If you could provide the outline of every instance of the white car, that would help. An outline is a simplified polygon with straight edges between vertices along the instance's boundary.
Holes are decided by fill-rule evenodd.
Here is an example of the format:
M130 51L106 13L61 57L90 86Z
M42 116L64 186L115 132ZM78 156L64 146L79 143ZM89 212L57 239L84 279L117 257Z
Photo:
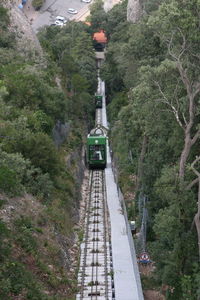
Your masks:
M92 1L90 0L80 0L85 3L90 3Z
M78 11L72 8L69 8L68 11L68 13L73 14L77 14L78 12Z
M63 22L65 25L67 23L67 19L66 18L61 16L57 16L56 19L56 21Z
M64 21L66 21L65 17L59 16L57 16L56 19L56 21L60 21L64 23Z
M61 26L61 27L65 24L61 21L57 20L51 25Z

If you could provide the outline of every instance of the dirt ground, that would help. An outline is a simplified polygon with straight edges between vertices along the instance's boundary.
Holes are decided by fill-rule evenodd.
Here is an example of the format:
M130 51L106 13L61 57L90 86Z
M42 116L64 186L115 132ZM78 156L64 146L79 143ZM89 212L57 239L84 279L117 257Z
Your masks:
M164 294L163 296L159 291L155 290L143 290L144 296L144 300L165 300ZM155 268L154 264L150 263L152 264L146 265L139 264L139 270L140 274L144 275L145 276L151 276L151 274L155 269Z
M34 9L32 5L32 1L31 0L27 0L27 3L24 5L23 10L24 13L30 22L31 23L36 19L39 13L39 12Z
M160 292L152 290L148 290L144 291L144 299L147 300L165 300L165 297L164 296L160 294Z

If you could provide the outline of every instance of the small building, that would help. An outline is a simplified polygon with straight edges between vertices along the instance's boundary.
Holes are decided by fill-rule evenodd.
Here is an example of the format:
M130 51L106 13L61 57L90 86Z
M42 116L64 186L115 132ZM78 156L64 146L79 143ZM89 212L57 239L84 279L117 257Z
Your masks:
M95 50L98 51L103 51L105 47L107 42L107 38L105 34L105 31L104 30L100 30L100 31L93 34L93 38Z

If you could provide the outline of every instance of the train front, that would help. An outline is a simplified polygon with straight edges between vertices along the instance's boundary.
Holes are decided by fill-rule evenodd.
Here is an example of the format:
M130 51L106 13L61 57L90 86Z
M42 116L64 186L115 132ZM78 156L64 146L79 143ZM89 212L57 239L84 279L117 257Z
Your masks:
M98 127L93 130L90 133L87 138L87 157L88 167L91 168L95 169L102 168L104 169L106 167L107 159L106 161L107 156L106 149L107 138L102 128Z

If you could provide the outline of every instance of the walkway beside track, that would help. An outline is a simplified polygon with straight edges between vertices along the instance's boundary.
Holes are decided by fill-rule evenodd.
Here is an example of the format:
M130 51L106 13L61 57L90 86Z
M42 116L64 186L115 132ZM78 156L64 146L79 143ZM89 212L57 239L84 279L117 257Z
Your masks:
M124 211L120 202L120 198L117 186L114 179L114 176L111 164L111 158L109 148L109 144L107 147L107 167L105 170L106 185L107 199L107 203L110 217L111 229L111 240L112 250L113 264L114 276L115 296L115 300L144 300L142 291L140 278L134 246L132 238L130 236L130 228L128 227L126 211ZM101 80L101 91L103 95L102 121L102 125L108 129L107 117L106 113L105 92L105 84Z

